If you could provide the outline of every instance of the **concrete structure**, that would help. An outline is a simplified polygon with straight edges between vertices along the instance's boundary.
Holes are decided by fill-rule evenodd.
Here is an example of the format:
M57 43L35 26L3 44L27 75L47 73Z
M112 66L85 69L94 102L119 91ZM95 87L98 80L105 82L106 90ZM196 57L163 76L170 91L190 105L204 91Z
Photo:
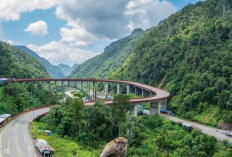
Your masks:
M132 106L131 112L133 115L137 115L136 111L137 111L136 105L134 104L149 102L151 103L150 108L150 115L160 114L159 113L160 110L165 110L167 107L167 99L169 96L169 92L147 85L141 83L128 81L112 80L107 80L91 78L87 79L70 79L68 78L64 79L13 79L15 80L8 79L9 82L21 82L19 83L28 82L49 82L54 81L57 86L57 81L61 81L61 86L63 86L65 81L69 83L70 85L72 81L73 82L75 83L80 82L82 87L83 87L82 82L87 82L88 85L90 81L91 82L93 83L92 94L92 101L86 102L85 103L86 107L94 104L97 99L97 82L101 82L100 83L104 82L105 84L105 97L107 97L107 93L109 92L109 83L116 83L117 85L117 89L116 93L119 94L121 93L121 84L126 84L127 86L127 93L131 93L130 92L132 85L135 89L135 94L138 94L138 89L141 89L143 98L131 99L130 98L130 103L133 107ZM111 100L106 100L105 103L107 105L112 105L113 101ZM151 96L146 96L149 92ZM90 86L86 87L89 88L89 87Z
M117 95L121 94L121 83L117 83Z
M137 104L134 104L132 105L131 106L130 112L132 114L130 115L137 116Z
M150 115L153 115L160 114L160 102L152 102L150 105Z
M109 88L109 83L107 81L105 84L105 97L107 100Z

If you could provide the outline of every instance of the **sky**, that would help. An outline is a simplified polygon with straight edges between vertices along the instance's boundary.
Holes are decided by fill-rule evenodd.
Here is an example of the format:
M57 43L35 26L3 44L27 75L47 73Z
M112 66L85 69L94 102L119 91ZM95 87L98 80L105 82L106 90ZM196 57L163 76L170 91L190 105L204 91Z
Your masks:
M76 63L79 64L103 52L105 47L114 41L129 35L136 28L146 29L155 26L161 21L190 3L193 4L201 0L0 0L0 40L7 42L12 45L24 45L33 50L42 57L44 57L54 65L57 65L61 63L66 64L71 66Z

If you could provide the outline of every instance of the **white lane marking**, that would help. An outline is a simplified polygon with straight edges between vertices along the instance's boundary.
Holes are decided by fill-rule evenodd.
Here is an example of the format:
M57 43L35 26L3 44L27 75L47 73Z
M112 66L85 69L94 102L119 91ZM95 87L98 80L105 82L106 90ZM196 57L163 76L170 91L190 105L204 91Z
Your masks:
M25 142L27 142L24 130L23 129L23 134Z
M2 145L3 139L2 141L3 133L1 131L0 136L0 157L3 157Z

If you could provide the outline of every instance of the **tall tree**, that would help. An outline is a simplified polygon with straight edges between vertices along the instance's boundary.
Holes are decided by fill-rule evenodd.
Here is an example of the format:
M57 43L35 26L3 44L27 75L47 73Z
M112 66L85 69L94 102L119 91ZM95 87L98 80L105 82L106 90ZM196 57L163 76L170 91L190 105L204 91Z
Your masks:
M129 101L130 99L128 95L124 95L120 94L120 95L115 96L113 102L113 109L112 107L113 116L118 127L118 135L120 138L120 132L121 124L122 120L126 118L126 114L130 107L129 105Z

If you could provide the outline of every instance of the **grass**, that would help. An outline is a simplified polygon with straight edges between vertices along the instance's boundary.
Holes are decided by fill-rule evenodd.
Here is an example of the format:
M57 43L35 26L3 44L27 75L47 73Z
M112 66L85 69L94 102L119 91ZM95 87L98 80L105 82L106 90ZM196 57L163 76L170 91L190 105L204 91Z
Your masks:
M54 157L93 157L98 156L99 152L98 152L94 150L91 151L87 150L77 143L76 143L73 141L68 139L68 137L63 137L63 138L56 134L52 134L51 136L45 136L45 132L46 124L39 122L33 123L35 124L31 126L31 132L34 138L43 139L47 141L49 145L53 148L55 152L53 156Z

